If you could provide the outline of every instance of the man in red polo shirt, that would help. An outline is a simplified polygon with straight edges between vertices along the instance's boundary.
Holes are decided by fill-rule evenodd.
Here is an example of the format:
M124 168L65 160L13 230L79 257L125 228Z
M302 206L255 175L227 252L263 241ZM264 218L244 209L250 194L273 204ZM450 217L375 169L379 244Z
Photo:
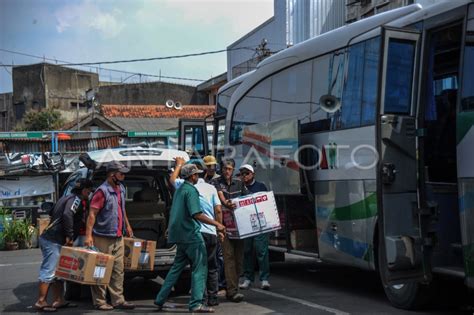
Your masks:
M86 226L86 234L84 244L87 246L96 246L100 251L114 256L114 262L112 274L110 282L108 286L92 286L91 288L94 306L99 310L124 309L134 309L134 304L125 301L123 294L124 268L123 262L124 250L123 236L133 236L133 232L126 215L125 206L125 188L121 183L129 169L119 162L113 161L106 165L107 177L105 182L97 188L92 198ZM106 295L107 288L109 290L112 305L107 304Z

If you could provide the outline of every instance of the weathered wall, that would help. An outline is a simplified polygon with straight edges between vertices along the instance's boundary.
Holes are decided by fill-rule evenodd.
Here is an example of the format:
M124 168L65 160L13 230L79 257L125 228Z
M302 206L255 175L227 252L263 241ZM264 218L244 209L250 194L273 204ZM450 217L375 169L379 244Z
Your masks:
M86 91L96 87L99 85L99 79L97 74L53 65L45 65L46 87L46 97L47 107L52 107L64 110L76 110L76 103L83 104L86 100Z
M13 67L12 75L13 87L13 100L15 116L15 120L20 120L23 116L24 112L32 108L38 109L46 107L44 83L44 71L43 64L36 64L33 65Z
M98 86L99 82L97 74L45 63L14 67L12 75L13 79L13 99L15 116L15 120L18 121L22 119L23 115L27 110L53 107L65 112L72 111L76 111L76 103L82 104L85 100L85 94L87 90ZM80 111L86 111L82 107Z
M13 93L4 93L0 94L0 131L10 131L13 129L14 125L13 126L14 121L13 100Z
M97 96L101 104L130 105L160 105L165 104L167 100L172 100L175 102L180 102L184 105L192 104L195 105L208 105L208 97L206 93L202 92L197 92L196 88L192 86L182 85L163 82L151 82L149 83L128 84L105 86L100 86Z

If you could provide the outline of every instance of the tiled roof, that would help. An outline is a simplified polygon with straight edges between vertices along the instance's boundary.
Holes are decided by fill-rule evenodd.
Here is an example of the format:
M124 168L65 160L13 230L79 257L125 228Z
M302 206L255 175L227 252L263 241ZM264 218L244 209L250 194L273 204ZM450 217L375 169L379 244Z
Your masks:
M168 108L164 105L106 105L102 105L102 113L107 118L121 117L124 118L171 118L198 119L202 119L213 114L215 110L215 105L183 105L181 111L173 108Z

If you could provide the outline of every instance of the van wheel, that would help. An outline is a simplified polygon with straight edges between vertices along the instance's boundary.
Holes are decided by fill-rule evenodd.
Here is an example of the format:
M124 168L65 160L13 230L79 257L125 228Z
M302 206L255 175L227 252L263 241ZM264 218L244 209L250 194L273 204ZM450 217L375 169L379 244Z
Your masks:
M385 260L382 253L378 248L380 248L380 240L377 250L377 265L381 281L386 295L391 304L397 308L411 310L420 308L428 304L434 293L434 284L425 285L415 281L408 281L405 283L394 285L387 284L384 279L383 273L387 268Z

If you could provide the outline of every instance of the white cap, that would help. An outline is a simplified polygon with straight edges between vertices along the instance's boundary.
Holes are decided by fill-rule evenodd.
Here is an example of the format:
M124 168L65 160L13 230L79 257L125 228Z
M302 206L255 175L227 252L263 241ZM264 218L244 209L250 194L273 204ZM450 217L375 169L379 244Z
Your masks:
M245 169L253 173L254 173L254 170L252 166L248 164L243 164L245 165L241 165L239 169L241 172L244 168Z

